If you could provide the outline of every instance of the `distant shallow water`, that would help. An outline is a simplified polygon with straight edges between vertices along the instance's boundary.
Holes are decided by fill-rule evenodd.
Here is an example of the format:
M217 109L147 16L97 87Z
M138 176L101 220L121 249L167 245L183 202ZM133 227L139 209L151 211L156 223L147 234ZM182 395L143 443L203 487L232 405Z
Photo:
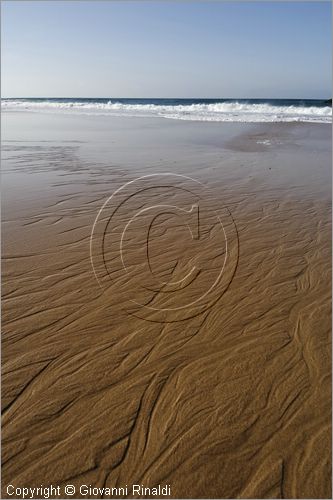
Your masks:
M26 181L21 175L23 170L27 173L43 171L39 177L41 182L57 182L53 175L60 176L58 181L63 182L62 174L72 175L72 169L83 174L98 166L110 173L115 167L136 176L159 172L172 172L197 178L203 182L208 178L213 182L218 181L234 189L240 183L247 192L247 182L255 182L257 191L262 194L267 188L277 190L284 189L298 197L310 196L318 198L331 197L331 130L329 124L295 123L267 123L263 124L220 122L203 122L122 116L118 117L92 114L82 115L78 113L46 113L17 111L2 113L2 137L4 152L4 173L8 173L16 190L23 188ZM95 182L94 174L88 182Z
M96 114L119 116L159 117L178 120L218 122L265 123L297 122L332 123L332 109L327 100L255 99L240 99L236 100L226 99L147 99L101 98L27 98L16 99L2 99L2 109L9 111L62 112L63 113Z

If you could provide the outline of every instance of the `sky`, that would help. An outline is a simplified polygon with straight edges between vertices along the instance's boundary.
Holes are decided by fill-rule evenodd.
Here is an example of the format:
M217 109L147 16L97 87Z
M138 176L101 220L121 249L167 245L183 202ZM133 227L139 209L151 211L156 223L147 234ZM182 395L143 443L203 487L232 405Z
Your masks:
M142 97L299 98L331 98L331 2L181 2L137 1L133 2L89 1L7 1L2 2L2 97Z

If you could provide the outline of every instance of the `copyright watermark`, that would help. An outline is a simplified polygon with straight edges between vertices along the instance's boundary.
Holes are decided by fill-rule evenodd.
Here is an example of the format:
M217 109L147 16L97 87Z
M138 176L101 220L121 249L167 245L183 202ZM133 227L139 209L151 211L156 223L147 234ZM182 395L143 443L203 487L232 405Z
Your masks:
M118 301L124 303L127 311L149 321L166 322L180 321L197 315L212 307L227 289L234 275L238 261L238 237L236 225L228 208L220 201L216 208L216 199L206 185L190 177L178 174L164 173L143 176L128 182L113 192L100 208L93 224L90 241L90 257L94 274L100 286L106 293L115 294Z
M20 487L9 484L6 489L8 497L27 499L32 499L43 498L43 499L68 497L77 498L91 498L95 497L102 498L111 498L132 496L136 496L145 498L146 496L167 497L171 497L171 488L170 484L160 484L153 487L149 487L142 484L125 485L120 487L100 487L92 485L81 484L76 486L69 483L63 487L54 485L33 487Z

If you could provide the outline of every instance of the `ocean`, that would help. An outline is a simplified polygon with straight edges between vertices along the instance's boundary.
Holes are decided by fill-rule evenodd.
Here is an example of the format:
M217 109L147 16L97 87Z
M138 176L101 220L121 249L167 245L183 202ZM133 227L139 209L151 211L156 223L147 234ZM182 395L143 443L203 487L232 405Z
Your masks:
M10 111L22 111L93 114L120 116L161 117L167 119L218 122L241 122L248 123L297 122L332 123L332 110L331 101L327 100L291 99L162 99L110 98L4 98L1 104L3 110Z

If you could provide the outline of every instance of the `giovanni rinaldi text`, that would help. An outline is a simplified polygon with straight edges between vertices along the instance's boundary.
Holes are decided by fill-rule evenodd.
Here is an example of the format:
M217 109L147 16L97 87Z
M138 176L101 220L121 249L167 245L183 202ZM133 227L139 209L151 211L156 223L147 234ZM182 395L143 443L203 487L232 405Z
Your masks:
M41 498L47 499L51 497L57 497L62 498L62 495L71 496L75 498L88 496L91 498L96 497L103 498L124 497L129 495L147 497L147 496L166 497L171 497L171 486L167 484L165 485L157 485L153 487L148 487L142 484L125 485L124 487L105 487L101 488L93 485L84 485L76 486L68 483L66 486L53 486L55 485L45 486L41 485L37 487L32 487L16 486L11 484L6 487L8 497L28 499Z

